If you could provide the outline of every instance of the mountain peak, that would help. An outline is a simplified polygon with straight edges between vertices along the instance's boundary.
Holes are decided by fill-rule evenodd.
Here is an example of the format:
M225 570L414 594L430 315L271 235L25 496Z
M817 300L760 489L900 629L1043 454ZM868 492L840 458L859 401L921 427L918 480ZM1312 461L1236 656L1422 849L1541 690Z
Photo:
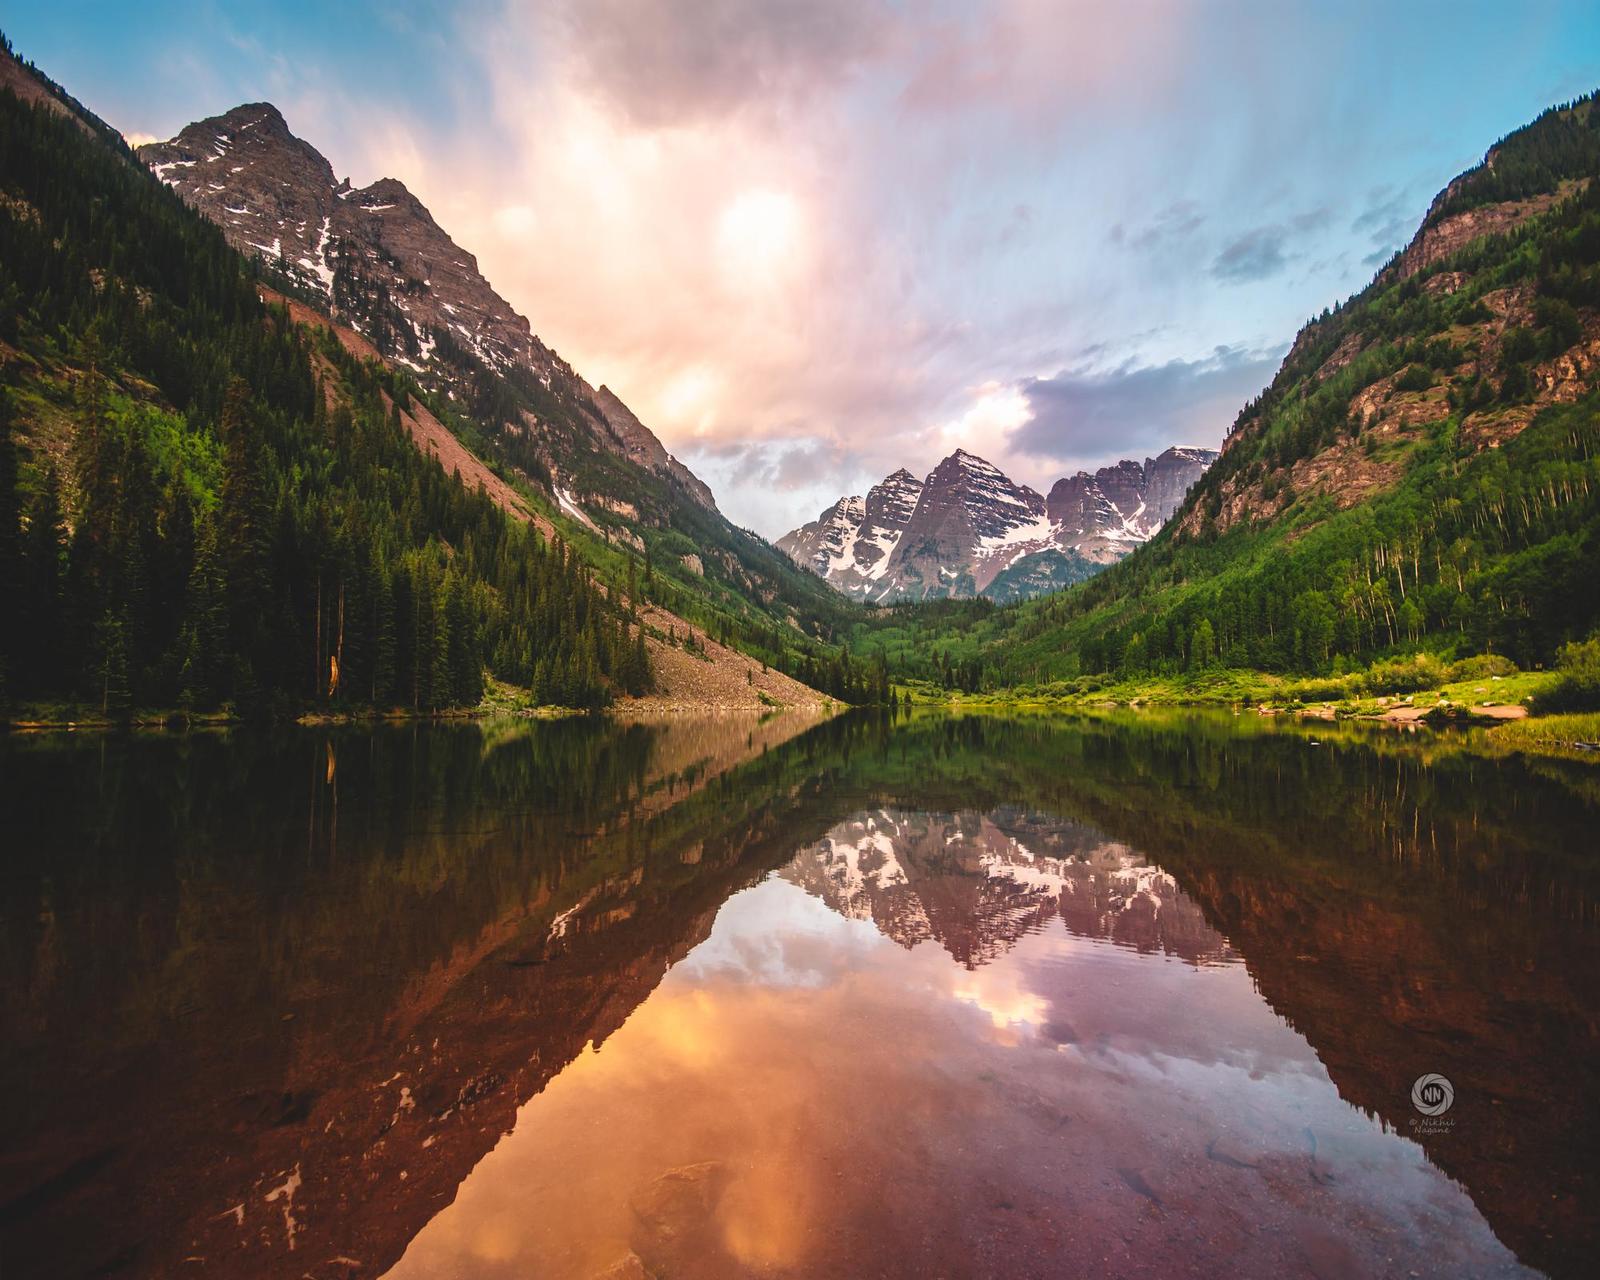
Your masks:
M455 244L399 180L385 177L359 190L335 178L331 165L317 149L292 133L274 104L256 101L190 125L171 140L138 148L138 155L160 179L220 226L235 248L268 261L301 286L322 293L335 317L370 339L384 355L422 371L442 335L492 368L526 367L544 380L568 371L533 335L529 324L481 277L475 259Z
M401 202L412 204L422 208L421 203L402 181L396 178L384 177L375 181L368 186L352 192L350 198L366 204L378 201Z
M963 448L958 448L939 463L928 477L929 484L946 484L963 482L973 478L989 481L995 478L1005 480L1003 472L991 462Z
M274 103L262 101L240 104L214 120L239 128L267 126L288 133L287 121Z
M924 486L910 471L902 467L871 487L865 497L854 495L841 498L815 520L788 533L775 544L800 566L812 569L840 591L869 601L881 599L892 583L885 583L884 575L906 527L917 508Z

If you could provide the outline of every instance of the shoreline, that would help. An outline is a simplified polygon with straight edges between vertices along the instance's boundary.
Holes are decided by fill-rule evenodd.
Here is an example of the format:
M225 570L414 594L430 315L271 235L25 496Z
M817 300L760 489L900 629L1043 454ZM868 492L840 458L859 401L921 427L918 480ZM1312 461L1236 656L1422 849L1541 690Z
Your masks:
M1600 712L1531 716L1526 707L1484 706L1460 709L1466 713L1430 718L1431 706L1404 705L1384 714L1367 711L1339 713L1337 707L1325 706L1291 708L1203 698L1150 700L1079 696L1068 698L1021 697L1007 698L997 695L957 695L947 699L920 698L913 701L913 710L929 714L1063 716L1119 713L1139 715L1190 711L1291 723L1311 733L1319 726L1376 730L1399 739L1424 737L1490 758L1512 754L1570 761L1592 766L1600 765Z
M382 711L308 712L293 716L252 718L229 712L187 713L180 711L141 711L124 718L111 718L95 712L57 716L36 714L30 709L14 718L0 720L0 732L17 735L87 732L181 732L252 727L318 727L454 721L521 720L554 721L593 717L627 721L692 716L742 715L761 719L784 714L832 715L852 708L829 698L805 703L702 703L650 698L621 701L594 711L554 706L519 707L492 705L431 711L393 709Z

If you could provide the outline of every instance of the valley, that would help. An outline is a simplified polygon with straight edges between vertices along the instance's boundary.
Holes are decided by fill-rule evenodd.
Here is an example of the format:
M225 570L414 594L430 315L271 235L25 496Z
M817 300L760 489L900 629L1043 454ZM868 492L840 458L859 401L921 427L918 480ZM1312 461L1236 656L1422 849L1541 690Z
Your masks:
M339 5L34 6L0 33L0 1251L2 1280L659 1280L1228 1277L1232 1280L1567 1280L1591 1274L1600 1225L1600 123L1600 15L1579 4L1231 10L1202 2L1129 18L1094 5L806 3Z
M1372 663L1419 652L1450 661L1488 652L1537 668L1595 625L1595 560L1594 409L1593 183L1598 145L1591 99L1557 109L1509 137L1441 194L1412 243L1360 294L1305 327L1269 388L1242 410L1219 451L1184 446L1061 478L1043 495L962 448L920 480L904 468L770 544L725 519L712 493L607 386L593 387L541 340L404 185L386 178L357 190L268 103L246 104L115 159L103 126L39 73L6 56L7 78L125 185L144 166L243 255L229 270L264 302L256 314L283 350L305 345L300 387L268 413L392 420L438 470L570 562L614 617L582 644L562 644L543 675L505 647L519 645L488 596L453 617L494 679L536 704L594 705L647 696L660 705L742 706L883 699L930 687L1026 698L1064 681L1160 679L1224 669L1337 680ZM16 331L12 424L19 525L41 504L60 510L57 558L70 561L89 481L70 424L89 367L124 420L222 404L222 367L201 396L161 373L156 334L101 354L38 330ZM55 609L99 683L65 687L20 643L10 684L27 720L149 718L244 707L246 685L215 672L199 690L184 686L176 653L152 665L153 647L178 645L184 612L92 620L59 598ZM303 676L269 678L277 705L321 712L404 706L359 666L388 642L370 631L341 656L350 592L376 600L379 588L344 568L291 582ZM183 515L154 504L143 517L145 556L171 559L169 595L197 572ZM463 650L453 682L397 674L416 711L459 705L478 686ZM180 454L157 456L152 483L188 489L209 510L218 479ZM367 697L354 703L329 664L353 662ZM451 593L442 559L406 590ZM29 567L11 552L24 581L75 582L48 565ZM18 189L11 224L25 239L36 206ZM113 624L131 638L113 655L100 636ZM130 297L173 286L129 279Z

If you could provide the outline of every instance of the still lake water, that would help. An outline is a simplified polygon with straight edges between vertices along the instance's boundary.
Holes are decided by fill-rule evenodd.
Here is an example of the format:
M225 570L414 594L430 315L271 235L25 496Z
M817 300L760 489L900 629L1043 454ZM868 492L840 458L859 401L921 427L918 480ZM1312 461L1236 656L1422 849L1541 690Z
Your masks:
M1600 1228L1600 770L1474 757L1453 742L1197 715L1109 719L756 720L424 726L171 736L13 738L0 745L0 1276L467 1277L1408 1276L1590 1275ZM1413 1105L1413 1083L1430 1072L1449 1080L1454 1103L1432 1118Z

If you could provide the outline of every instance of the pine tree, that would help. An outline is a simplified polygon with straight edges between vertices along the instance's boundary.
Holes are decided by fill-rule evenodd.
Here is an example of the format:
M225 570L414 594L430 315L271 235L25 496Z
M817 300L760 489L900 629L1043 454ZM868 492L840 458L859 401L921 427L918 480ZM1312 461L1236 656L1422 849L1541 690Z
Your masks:
M208 710L216 705L221 693L222 675L227 655L228 627L226 582L218 540L219 520L209 515L201 522L197 536L195 557L186 592L186 613L180 642L183 658L180 674L180 700L184 706Z
M384 707L393 704L395 696L394 688L397 657L396 608L393 588L389 575L385 573L374 549L371 569L373 608L372 634L374 638L370 700L374 707Z
M222 552L228 602L230 645L234 659L233 693L242 704L253 704L263 691L259 682L270 681L276 663L270 649L271 640L268 624L272 607L272 589L268 548L272 534L262 451L246 384L236 377L228 385L219 431L223 447L223 477L220 508Z
M112 610L108 608L101 616L95 631L96 669L101 714L121 720L126 717L132 706L132 697L129 678L125 620Z
M53 465L47 465L34 501L29 505L27 525L23 543L23 614L28 621L26 634L20 638L19 648L23 656L19 674L28 688L41 692L59 692L62 686L61 603L63 555L63 519L60 502L58 477Z
M17 454L12 434L12 412L9 394L0 387L0 708L9 705L9 692L18 663L21 635L25 620L19 609L23 602L22 536Z
M435 710L455 704L451 679L451 654L452 632L448 585L442 578L432 590L430 653L430 664L427 678L428 698L426 706Z

